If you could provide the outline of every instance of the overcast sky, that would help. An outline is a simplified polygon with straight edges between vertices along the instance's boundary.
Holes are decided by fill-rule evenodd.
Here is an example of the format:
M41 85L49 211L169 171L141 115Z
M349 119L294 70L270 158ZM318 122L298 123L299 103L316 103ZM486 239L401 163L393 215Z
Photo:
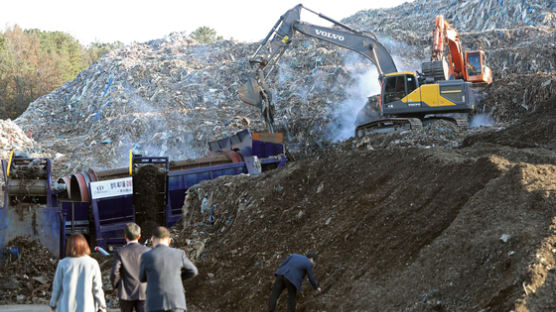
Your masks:
M106 42L121 41L125 43L136 41L142 42L163 37L174 31L189 33L201 26L210 26L226 39L233 38L240 41L260 41L284 12L301 2L307 7L337 20L350 16L361 10L375 8L396 6L407 1L401 0L367 0L363 1L355 0L272 0L227 0L110 0L3 0L0 9L0 26L3 30L7 27L16 24L23 28L37 28L43 30L68 32L83 44L88 44L94 41ZM304 13L302 20L314 23L317 21L308 13ZM327 25L326 21L319 24Z

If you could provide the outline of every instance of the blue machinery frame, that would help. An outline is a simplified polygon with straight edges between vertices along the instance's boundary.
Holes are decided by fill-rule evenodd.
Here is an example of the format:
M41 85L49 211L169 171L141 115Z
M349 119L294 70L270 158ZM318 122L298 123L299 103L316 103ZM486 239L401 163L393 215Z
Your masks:
M133 194L119 195L96 199L80 196L71 200L58 200L58 193L50 189L51 182L50 169L50 159L40 159L41 163L45 166L48 176L45 190L46 204L39 207L21 207L17 205L10 207L10 195L7 187L11 178L6 175L8 161L2 161L4 188L4 204L0 209L0 251L12 239L18 236L28 236L39 241L52 252L63 257L65 239L61 239L68 234L80 232L86 235L98 245L104 248L125 243L123 236L123 229L126 223L135 221L135 210L133 204ZM165 196L163 225L170 227L177 223L182 216L182 208L184 204L186 190L204 180L210 180L224 175L255 174L271 169L283 167L287 161L282 143L274 137L265 137L245 130L231 137L209 143L211 153L233 153L228 163L208 164L182 170L172 170L168 157L157 157L133 155L131 163L133 168L148 164L160 166L166 168ZM90 182L97 179L94 173L81 173L86 184L88 194L91 194ZM13 160L17 163L24 160L19 159ZM23 164L33 160L27 158ZM94 224L89 224L91 219Z

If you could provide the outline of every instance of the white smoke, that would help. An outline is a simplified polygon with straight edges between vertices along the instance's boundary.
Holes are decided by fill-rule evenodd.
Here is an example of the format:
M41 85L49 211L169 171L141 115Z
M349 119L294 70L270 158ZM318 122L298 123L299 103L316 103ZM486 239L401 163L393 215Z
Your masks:
M349 53L344 60L344 66L353 79L354 83L346 87L345 91L347 98L341 103L332 109L330 113L332 120L328 126L329 139L335 142L344 140L353 136L355 131L357 114L361 111L366 104L368 97L380 93L380 85L378 79L378 73L375 66L371 64L368 60L354 53Z
M485 113L481 113L473 116L470 122L470 127L478 127L485 126L487 127L492 126L496 123L495 122L489 114Z
M131 113L134 117L130 127L132 132L128 133L122 133L119 137L117 159L118 166L126 166L129 161L129 150L132 150L134 154L140 154L144 156L169 156L170 160L177 160L197 158L203 155L203 151L199 150L193 143L195 139L193 131L175 131L169 124L179 124L183 116L176 114L167 116L154 104L147 99L143 98L135 89L131 89L130 103Z

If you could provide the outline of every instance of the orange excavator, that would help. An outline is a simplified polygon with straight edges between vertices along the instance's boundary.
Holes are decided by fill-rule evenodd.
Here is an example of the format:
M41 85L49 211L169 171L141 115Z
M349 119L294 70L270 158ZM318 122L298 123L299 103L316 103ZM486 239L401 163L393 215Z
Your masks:
M426 62L422 64L422 71L425 76L432 77L436 80L448 80L461 79L473 83L492 83L492 71L486 64L486 55L484 51L480 50L464 52L462 46L458 33L440 14L436 19L433 37L433 48L430 62ZM444 46L448 46L450 52L445 58L444 51Z

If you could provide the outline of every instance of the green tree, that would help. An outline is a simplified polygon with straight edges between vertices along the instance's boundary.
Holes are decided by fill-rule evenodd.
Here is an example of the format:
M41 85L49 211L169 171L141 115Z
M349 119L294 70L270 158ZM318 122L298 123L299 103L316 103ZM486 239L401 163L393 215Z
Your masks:
M111 50L122 48L124 45L122 42L118 41L112 43L108 43L94 42L88 45L87 50L87 56L88 64L91 64L95 62L100 58L107 52Z
M65 82L74 78L80 72L96 62L106 51L123 46L122 42L108 43L94 43L87 47L82 46L78 41L70 35L62 32L43 31L36 29L22 30L19 26L15 25L0 33L0 119L11 118L16 118L27 108L28 104L37 98L50 92L57 88Z
M212 43L223 40L223 36L218 36L216 30L206 26L201 26L191 33L191 37L197 41L198 42L204 44Z

